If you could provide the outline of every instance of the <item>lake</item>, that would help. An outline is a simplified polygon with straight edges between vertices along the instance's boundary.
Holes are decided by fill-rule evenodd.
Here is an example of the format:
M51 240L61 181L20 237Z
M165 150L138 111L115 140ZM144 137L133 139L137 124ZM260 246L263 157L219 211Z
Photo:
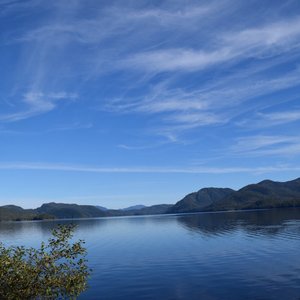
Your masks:
M82 294L81 299L209 299L300 299L300 209L268 210L219 213L206 213L178 215L86 219L73 220L78 226L75 237L85 239L88 250L89 266L93 269L89 290ZM0 239L7 245L18 245L37 246L49 237L50 230L58 223L65 223L71 221L44 221L40 222L16 222L0 223Z

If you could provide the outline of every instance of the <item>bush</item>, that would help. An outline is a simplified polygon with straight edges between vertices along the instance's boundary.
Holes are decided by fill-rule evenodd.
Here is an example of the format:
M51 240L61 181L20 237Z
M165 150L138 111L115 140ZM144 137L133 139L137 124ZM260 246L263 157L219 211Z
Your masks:
M69 242L73 235L75 225L69 225L65 226L59 225L56 229L52 230L52 235L47 244L42 243L40 249L20 247L6 247L0 242L0 299L23 299L55 299L59 298L68 299L74 299L87 288L87 281L90 271L87 265L86 254L86 250L83 246L84 242L83 239L73 243Z

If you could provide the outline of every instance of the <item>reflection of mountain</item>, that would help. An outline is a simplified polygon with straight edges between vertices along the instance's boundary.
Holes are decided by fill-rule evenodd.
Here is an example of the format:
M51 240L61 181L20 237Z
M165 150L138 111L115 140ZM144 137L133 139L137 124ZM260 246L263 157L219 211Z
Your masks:
M233 232L240 229L245 230L249 233L258 234L265 234L270 235L278 233L278 231L283 230L285 224L290 221L296 220L300 220L300 208L290 208L288 209L260 210L253 211L235 212L198 213L200 214L188 214L180 216L177 219L180 225L189 230L203 234L210 235L215 235Z
M173 213L207 211L234 210L253 209L268 208L291 207L295 207L300 206L300 178L295 180L286 182L276 182L268 180L263 181L257 184L251 184L237 191L235 191L228 189L221 189L213 188L203 189L195 193L190 194L174 205L168 212Z

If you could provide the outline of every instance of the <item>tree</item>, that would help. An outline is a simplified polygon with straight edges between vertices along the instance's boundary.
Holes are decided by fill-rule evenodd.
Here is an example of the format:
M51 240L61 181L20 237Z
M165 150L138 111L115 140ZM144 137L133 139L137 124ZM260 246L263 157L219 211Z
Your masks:
M0 242L0 299L12 299L16 300L21 299L55 299L59 298L66 299L74 299L87 288L87 279L90 274L90 270L87 265L86 254L86 250L83 246L84 242L82 239L75 242L70 241L73 236L75 225L60 225L52 231L52 235L48 240L47 245L43 242L39 249L20 247L6 247Z

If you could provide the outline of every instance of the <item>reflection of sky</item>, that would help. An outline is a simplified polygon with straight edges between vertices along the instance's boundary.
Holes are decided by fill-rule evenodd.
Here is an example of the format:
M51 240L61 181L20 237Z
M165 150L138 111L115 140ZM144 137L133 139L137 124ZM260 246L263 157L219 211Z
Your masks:
M300 216L299 209L226 213L196 214L175 216L131 217L77 220L79 226L75 238L84 238L87 243L89 263L94 270L90 281L91 289L85 293L87 300L100 293L106 299L143 299L143 295L152 299L159 295L165 299L198 299L199 295L208 299L222 299L230 294L230 299L256 299L258 295L267 299L277 299L284 296L299 295L299 279L300 266L298 257L300 244ZM11 243L37 245L38 241L46 238L55 222L16 222L16 223L0 223L0 239ZM119 297L121 292L123 297Z

